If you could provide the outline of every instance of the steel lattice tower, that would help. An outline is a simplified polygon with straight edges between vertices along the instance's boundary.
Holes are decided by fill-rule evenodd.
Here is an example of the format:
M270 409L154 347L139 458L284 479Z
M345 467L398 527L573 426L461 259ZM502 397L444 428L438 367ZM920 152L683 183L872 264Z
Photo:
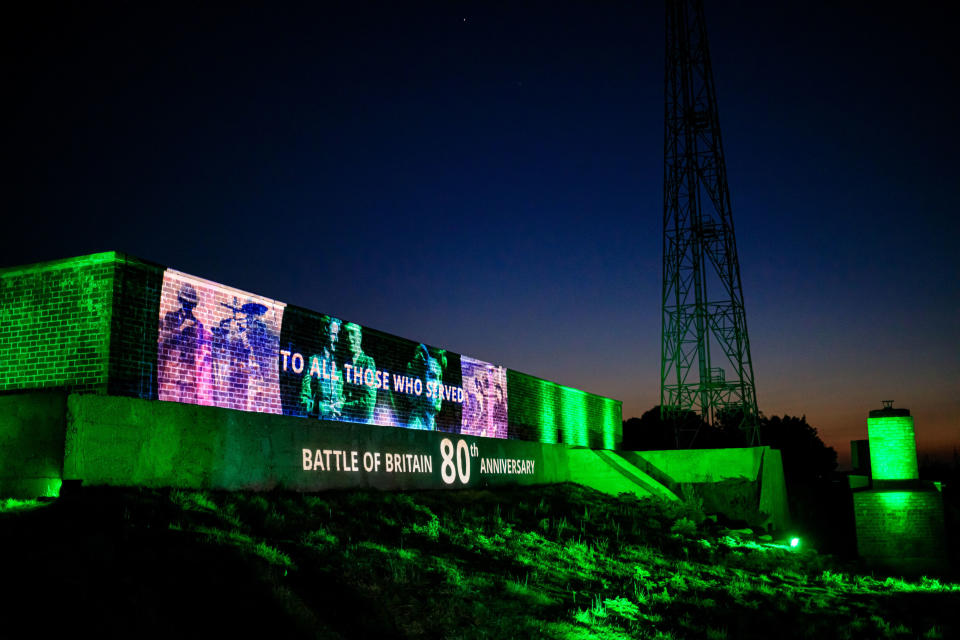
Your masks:
M702 0L666 0L666 50L664 170L664 215L662 316L661 416L677 425L677 446L689 447L696 441L696 431L685 418L694 413L713 426L735 417L749 444L758 444L757 405L740 274Z

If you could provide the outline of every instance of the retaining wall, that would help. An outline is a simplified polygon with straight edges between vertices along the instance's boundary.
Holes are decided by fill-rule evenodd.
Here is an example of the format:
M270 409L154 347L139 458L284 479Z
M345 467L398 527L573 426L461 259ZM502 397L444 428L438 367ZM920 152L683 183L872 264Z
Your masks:
M38 393L0 396L0 453L4 476L0 478L0 495L57 495L61 480L99 486L267 491L275 489L310 492L367 487L386 490L451 489L574 482L614 495L623 493L669 500L700 498L708 511L717 511L755 526L786 527L786 518L769 504L786 506L778 455L767 448L657 452L618 452L545 443L316 420L179 403L90 394Z

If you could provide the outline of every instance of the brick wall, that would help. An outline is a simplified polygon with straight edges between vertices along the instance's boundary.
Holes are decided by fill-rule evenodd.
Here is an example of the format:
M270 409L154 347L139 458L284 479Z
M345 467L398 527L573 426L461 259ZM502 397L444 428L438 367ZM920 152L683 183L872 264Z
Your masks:
M884 491L868 490L853 493L858 547L859 554L868 560L895 562L899 559L918 558L935 559L946 558L944 514L941 493L934 491Z
M503 367L343 321L238 290L113 252L0 270L0 391L46 388L183 402L243 410L519 439L612 449L621 443L621 403L507 369ZM331 326L336 324L337 342L329 349ZM354 353L351 342L358 341L362 354Z
M52 262L0 270L0 393L27 389L62 388L72 391L105 393L107 389L107 358L109 342L115 254L111 252Z
M111 325L108 388L109 394L147 399L157 399L156 385L158 310L164 267L117 254L113 293L114 302Z
M868 417L868 432L871 475L874 480L914 480L918 478L917 458L913 418L909 416Z
M544 380L512 370L508 370L509 417L511 434L518 438L596 448L614 449L622 440L621 402L592 394Z
M159 302L159 312L154 311L155 329L152 345L157 362L157 390L159 399L263 413L282 413L279 389L278 366L279 339L285 304L167 268L164 273Z
M487 395L482 400L464 393L463 368L460 355L434 346L419 343L367 327L356 325L302 308L288 306L284 313L280 349L289 354L289 363L282 357L280 363L280 387L285 413L327 419L339 419L385 425L428 428L431 424L436 431L459 432L464 423L464 411L468 420L476 414L492 414L493 402L486 403ZM336 383L344 402L338 416L320 415L328 410L319 407ZM443 389L461 390L455 399L447 394L439 400L425 388L428 369L431 385L441 384ZM332 367L344 378L339 384L324 378ZM352 339L357 342L361 354L353 355L350 345ZM331 352L330 336L336 330L337 341ZM420 394L411 387L419 383ZM495 393L495 388L488 388L489 396ZM313 406L306 405L311 398L315 401Z

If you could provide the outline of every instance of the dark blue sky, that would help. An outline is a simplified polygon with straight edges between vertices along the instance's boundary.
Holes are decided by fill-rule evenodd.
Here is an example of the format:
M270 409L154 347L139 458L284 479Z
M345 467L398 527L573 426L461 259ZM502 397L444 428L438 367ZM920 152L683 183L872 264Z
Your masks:
M430 4L345 2L261 8L47 6L3 20L4 156L2 263L17 264L114 248L241 288L623 400L625 417L639 415L659 401L663 108L663 6L655 3ZM958 63L949 22L938 3L914 3L909 13L811 3L712 2L707 14L760 407L766 414L804 414L845 457L848 439L865 437L865 414L889 397L914 411L921 450L960 444L960 290L957 101Z

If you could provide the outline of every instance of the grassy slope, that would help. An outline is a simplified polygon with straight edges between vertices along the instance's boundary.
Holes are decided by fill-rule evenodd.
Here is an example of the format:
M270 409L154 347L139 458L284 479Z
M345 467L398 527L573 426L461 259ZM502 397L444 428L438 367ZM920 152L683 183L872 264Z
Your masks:
M5 621L26 620L25 638L89 630L96 636L249 636L259 633L272 637L489 638L536 637L575 638L793 638L960 637L960 585L929 580L910 582L851 574L811 551L798 551L731 538L720 527L683 505L609 497L573 484L515 490L405 493L348 492L313 495L88 490L30 510L9 503L0 515Z

